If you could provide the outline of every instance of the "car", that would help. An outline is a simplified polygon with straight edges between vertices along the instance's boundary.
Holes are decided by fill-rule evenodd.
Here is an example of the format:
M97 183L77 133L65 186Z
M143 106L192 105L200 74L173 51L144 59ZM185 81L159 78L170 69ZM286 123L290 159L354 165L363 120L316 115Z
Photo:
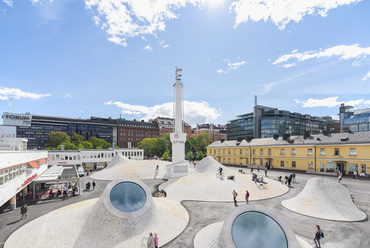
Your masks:
M77 170L79 177L83 177L85 174L84 168L81 166L79 166Z

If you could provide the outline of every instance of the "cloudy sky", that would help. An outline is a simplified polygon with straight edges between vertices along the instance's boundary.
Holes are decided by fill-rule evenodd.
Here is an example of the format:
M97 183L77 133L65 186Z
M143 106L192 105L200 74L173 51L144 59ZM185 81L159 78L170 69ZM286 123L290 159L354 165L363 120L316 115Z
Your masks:
M93 116L133 119L149 119L158 116L172 116L173 87L175 66L183 69L185 120L193 125L206 122L225 124L240 114L253 112L254 96L258 95L258 104L301 113L322 116L337 116L339 103L350 104L357 108L370 107L370 0L201 0L50 0L0 0L0 112L31 113L36 114L86 118Z

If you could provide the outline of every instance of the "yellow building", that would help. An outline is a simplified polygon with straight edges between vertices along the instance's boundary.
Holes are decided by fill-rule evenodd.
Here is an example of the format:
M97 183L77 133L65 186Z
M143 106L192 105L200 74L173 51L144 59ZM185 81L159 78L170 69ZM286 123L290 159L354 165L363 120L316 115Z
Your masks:
M290 136L274 138L267 138L237 141L218 141L211 144L207 147L207 156L212 156L214 159L223 164L259 167L266 167L292 170L309 171L334 172L338 169L344 174L352 174L356 170L359 174L370 174L370 131L365 132L347 133L335 133L326 135L322 134L314 135L308 137L300 136Z

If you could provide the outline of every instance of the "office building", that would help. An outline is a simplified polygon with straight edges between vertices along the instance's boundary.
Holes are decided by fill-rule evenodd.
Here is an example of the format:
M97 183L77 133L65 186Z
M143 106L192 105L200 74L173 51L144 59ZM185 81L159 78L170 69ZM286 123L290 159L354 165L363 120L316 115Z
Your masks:
M258 105L254 106L254 112L237 116L238 118L230 121L227 125L227 140L236 140L258 138L265 138L277 136L282 136L287 134L292 135L304 135L305 133L318 134L323 133L327 131L327 118L323 118L284 110Z
M210 137L212 142L216 141L225 140L227 139L226 125L217 125L217 126L211 123L212 124L197 124L196 128L193 129L192 132L193 137L197 137L199 134L204 133L208 133Z
M76 133L83 136L85 140L89 140L91 137L95 137L106 140L107 142L117 144L117 120L110 118L90 117L90 119L72 118L50 116L36 115L29 113L18 114L5 112L2 117L4 125L9 126L16 126L16 134L17 138L28 138L28 149L45 149L47 144L47 139L50 132L66 132L71 138L74 133Z
M146 138L154 138L159 136L159 129L157 123L153 121L147 121L149 122L141 121L137 121L135 120L131 121L123 119L118 119L118 147L123 148L129 148L138 147L141 141Z
M351 106L346 106L342 104L339 109L340 121L341 127L340 131L343 132L357 132L370 131L370 108L360 109L355 109Z

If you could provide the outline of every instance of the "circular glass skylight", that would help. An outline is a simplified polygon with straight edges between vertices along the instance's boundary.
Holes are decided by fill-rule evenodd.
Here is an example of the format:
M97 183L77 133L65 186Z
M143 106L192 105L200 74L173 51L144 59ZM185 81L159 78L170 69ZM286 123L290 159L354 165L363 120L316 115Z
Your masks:
M145 204L146 200L146 194L143 188L137 184L132 182L122 182L113 187L110 193L110 200L113 206L119 210L125 212L133 212L137 211L142 208Z
M252 211L243 213L237 217L232 225L232 236L235 246L239 248L259 247L270 248L286 248L288 247L286 235L278 223L273 219L271 217L259 212Z

